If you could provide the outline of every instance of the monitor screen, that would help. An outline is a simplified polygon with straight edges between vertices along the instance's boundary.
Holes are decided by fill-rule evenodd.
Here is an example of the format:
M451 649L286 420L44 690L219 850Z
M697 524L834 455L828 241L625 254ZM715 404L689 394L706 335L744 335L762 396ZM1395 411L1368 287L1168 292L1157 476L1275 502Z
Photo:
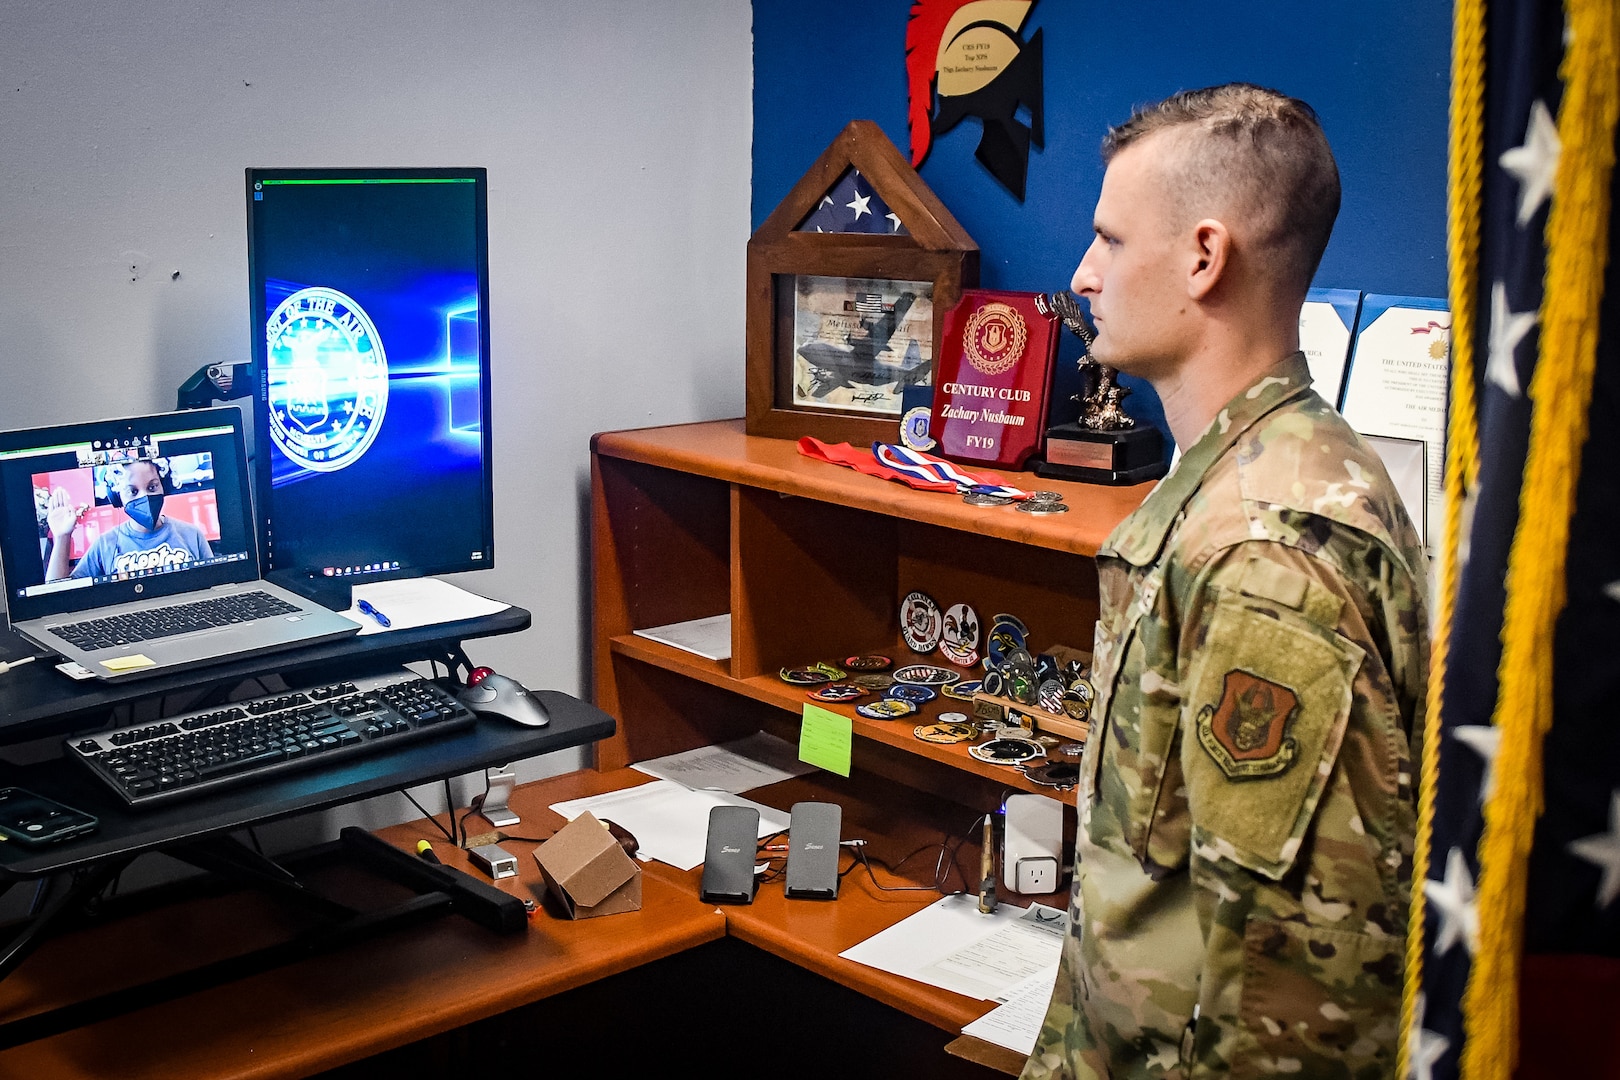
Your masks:
M11 617L16 621L256 578L258 569L240 413L233 407L0 433L0 551Z
M258 373L255 470L261 543L266 569L364 581L479 569L493 566L486 178L485 169L254 169L246 171L254 370Z

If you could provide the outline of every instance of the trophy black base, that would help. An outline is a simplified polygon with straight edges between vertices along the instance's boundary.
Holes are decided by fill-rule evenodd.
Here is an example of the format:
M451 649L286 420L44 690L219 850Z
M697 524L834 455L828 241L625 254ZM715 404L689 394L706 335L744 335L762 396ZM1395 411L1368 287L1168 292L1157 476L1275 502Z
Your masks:
M343 579L318 576L291 570L269 570L264 575L267 580L332 611L343 612L349 609L353 603L351 582Z
M1064 424L1047 429L1045 454L1032 462L1031 469L1038 476L1049 479L1122 486L1148 482L1162 477L1168 470L1168 463L1163 460L1163 437L1157 428L1146 426L1117 431L1094 431L1075 424Z

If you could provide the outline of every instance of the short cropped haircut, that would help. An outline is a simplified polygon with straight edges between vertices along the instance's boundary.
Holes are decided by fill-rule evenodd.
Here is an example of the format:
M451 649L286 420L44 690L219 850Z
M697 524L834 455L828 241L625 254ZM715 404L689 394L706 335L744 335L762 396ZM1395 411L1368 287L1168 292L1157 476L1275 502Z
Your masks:
M1217 206L1244 216L1246 226L1278 284L1305 294L1328 243L1340 205L1341 191L1338 169L1315 111L1304 102L1269 89L1243 82L1178 93L1156 104L1137 108L1129 120L1109 131L1101 146L1105 163L1129 146L1162 131L1181 142L1181 152L1168 174L1172 193L1196 219Z

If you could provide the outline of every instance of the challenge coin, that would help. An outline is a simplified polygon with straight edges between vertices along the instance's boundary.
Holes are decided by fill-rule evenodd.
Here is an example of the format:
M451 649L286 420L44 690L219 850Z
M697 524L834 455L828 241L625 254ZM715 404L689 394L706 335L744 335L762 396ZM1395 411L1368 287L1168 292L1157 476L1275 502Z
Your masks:
M860 716L876 720L891 720L914 714L918 711L918 706L911 702L893 698L886 698L875 702L857 705L855 709Z
M896 682L932 686L941 686L961 680L961 673L949 668L933 665L909 665L893 671L893 676Z
M942 716L936 723L918 725L914 730L914 736L922 741L939 744L955 744L971 740L976 733L974 727L967 723L946 721Z
M943 614L938 604L926 593L912 590L902 601L900 612L901 632L906 645L913 651L920 654L926 654L935 650L939 644L943 630Z
M886 697L910 702L919 705L932 701L938 696L938 692L931 686L911 683L897 683L886 690Z
M1037 743L1029 739L1001 737L968 747L969 753L976 759L995 764L1016 765L1035 758L1044 756L1044 749Z
M1048 761L1037 765L1026 765L1023 769L1024 775L1032 781L1041 785L1061 789L1071 789L1078 783L1079 767L1076 763L1068 761Z
M876 692L881 692L886 690L896 682L891 675L884 673L864 673L853 677L849 680L850 684L865 690Z
M980 624L978 614L966 603L958 603L945 612L939 651L953 663L966 667L972 667L979 659L977 649L980 639Z
M829 683L834 681L826 672L812 668L784 668L779 671L779 676L783 681L794 685L807 686L813 686Z
M860 687L843 683L822 686L808 692L807 696L813 700L831 703L842 703L864 698L868 692Z
M992 618L991 627L1007 626L1012 628L1021 639L1027 639L1029 635L1028 627L1022 620L1015 615L1008 613L998 613Z

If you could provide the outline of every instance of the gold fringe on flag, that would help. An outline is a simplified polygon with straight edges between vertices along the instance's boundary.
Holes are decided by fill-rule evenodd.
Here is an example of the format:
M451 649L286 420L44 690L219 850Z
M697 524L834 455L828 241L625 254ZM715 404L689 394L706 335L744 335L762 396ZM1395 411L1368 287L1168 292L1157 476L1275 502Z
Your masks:
M1423 886L1428 866L1438 779L1441 704L1455 600L1464 505L1477 477L1479 452L1474 381L1473 345L1476 326L1477 269L1482 208L1483 119L1485 82L1485 0L1456 0L1454 7L1449 144L1448 239L1448 286L1452 325L1450 338L1451 382L1445 464L1446 507L1434 595L1432 643L1423 730L1418 734L1419 819L1414 851L1414 869L1396 1077L1407 1077L1417 997L1423 978L1425 893Z
M1557 124L1561 149L1546 230L1547 259L1539 335L1539 358L1529 388L1532 405L1530 440L1507 576L1498 697L1493 719L1502 736L1485 809L1477 888L1479 940L1463 1002L1465 1041L1459 1065L1464 1080L1510 1080L1517 1058L1518 993L1523 937L1527 869L1535 823L1543 807L1543 738L1553 722L1553 650L1547 648L1565 600L1566 552L1595 368L1608 235L1616 118L1620 113L1620 0L1565 0L1567 43L1561 73L1564 86Z

